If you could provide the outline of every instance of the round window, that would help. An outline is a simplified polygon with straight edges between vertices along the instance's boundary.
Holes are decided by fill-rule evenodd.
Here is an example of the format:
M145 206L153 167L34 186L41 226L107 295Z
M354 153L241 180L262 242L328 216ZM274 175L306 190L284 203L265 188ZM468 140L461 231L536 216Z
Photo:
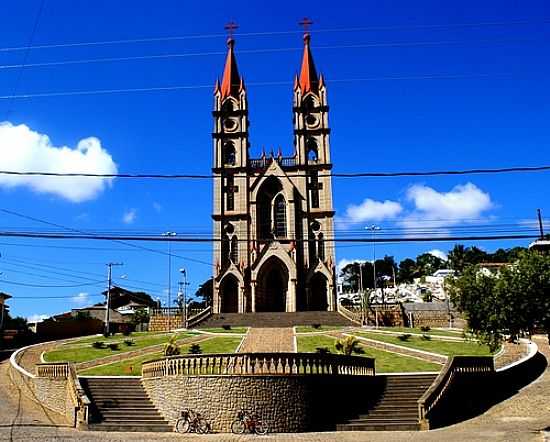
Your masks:
M236 120L232 118L226 118L223 122L224 129L227 131L231 132L235 130L236 130L238 125Z
M313 114L308 114L305 119L306 125L310 127L314 127L318 125L319 121L319 120L318 116Z

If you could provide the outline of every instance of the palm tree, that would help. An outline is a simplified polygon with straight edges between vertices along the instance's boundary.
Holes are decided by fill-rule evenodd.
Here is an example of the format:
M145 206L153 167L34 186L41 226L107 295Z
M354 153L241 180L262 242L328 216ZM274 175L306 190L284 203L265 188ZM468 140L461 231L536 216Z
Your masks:
M337 341L335 345L336 350L341 353L348 356L354 353L359 354L364 353L363 348L359 344L358 339L353 336L348 336L344 338Z

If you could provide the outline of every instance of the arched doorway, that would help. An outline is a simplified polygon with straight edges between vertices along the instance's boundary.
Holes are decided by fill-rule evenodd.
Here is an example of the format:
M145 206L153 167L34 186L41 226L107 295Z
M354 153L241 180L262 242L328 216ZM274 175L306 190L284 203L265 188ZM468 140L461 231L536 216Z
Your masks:
M220 312L223 313L238 313L238 296L239 284L237 279L232 275L228 275L222 280L219 291L220 295L220 305L221 303Z
M282 261L277 258L273 257L264 263L258 274L255 297L255 310L258 312L282 312L286 311L286 303L289 277L288 270Z
M322 273L317 273L311 278L309 286L310 287L308 301L308 310L315 311L326 311L328 308L327 295L327 291L328 285L326 277Z

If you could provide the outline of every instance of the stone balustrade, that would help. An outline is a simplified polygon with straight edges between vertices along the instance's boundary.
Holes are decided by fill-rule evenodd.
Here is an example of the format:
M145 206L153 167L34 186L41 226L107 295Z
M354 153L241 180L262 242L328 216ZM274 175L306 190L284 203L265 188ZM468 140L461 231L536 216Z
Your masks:
M59 362L55 363L47 363L37 364L36 368L38 377L54 378L67 379L70 374L70 367L68 362Z
M242 353L238 354L192 355L177 356L149 362L143 364L142 373L144 379L168 376L199 376L216 375L220 376L231 375L291 375L338 375L375 376L375 360L371 358L339 355L325 355L310 353Z
M432 385L418 401L419 417L421 425L424 429L429 429L430 425L429 420L430 416L439 405L448 390L456 380L457 377L465 374L474 376L487 375L491 375L495 373L494 360L492 356L454 356L448 360L445 366Z

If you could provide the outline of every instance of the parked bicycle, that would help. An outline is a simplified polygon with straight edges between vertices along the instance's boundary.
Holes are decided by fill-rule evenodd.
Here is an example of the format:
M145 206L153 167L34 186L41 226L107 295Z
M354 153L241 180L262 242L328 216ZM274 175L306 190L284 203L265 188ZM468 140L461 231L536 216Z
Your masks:
M247 411L243 409L238 413L237 418L231 425L231 429L232 433L237 434L242 434L246 431L260 435L265 435L269 430L268 425L261 420L256 414L252 414Z
M181 411L180 416L176 423L176 431L180 433L184 433L195 432L199 434L206 434L211 431L211 427L209 423L201 415L201 414L190 409L185 409Z

